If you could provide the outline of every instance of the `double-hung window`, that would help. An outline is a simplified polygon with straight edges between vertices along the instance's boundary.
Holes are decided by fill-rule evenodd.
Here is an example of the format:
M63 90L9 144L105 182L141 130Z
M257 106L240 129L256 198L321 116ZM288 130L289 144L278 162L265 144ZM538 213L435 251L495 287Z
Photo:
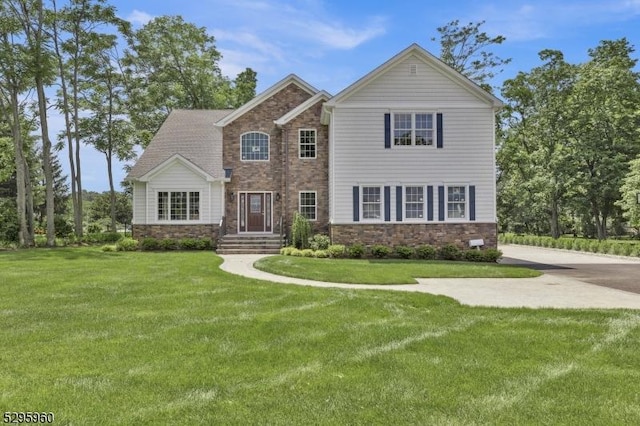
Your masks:
M449 186L447 189L447 219L464 219L466 210L466 186Z
M381 188L377 186L363 186L362 189L362 218L364 219L377 220L381 219L381 204L382 206Z
M299 194L299 211L302 216L311 221L317 220L317 193L314 191L300 191Z
M162 191L158 193L158 202L157 209L159 221L172 221L195 220L199 220L199 209L200 193L193 191L189 192L185 191Z
M316 129L299 129L299 158L304 159L315 159L317 155Z
M269 134L258 132L249 132L251 133L246 133L241 136L241 159L244 161L269 161Z
M395 146L434 146L434 114L430 113L395 113L393 121L394 130L393 131L393 142Z
M406 186L405 189L405 215L406 219L424 219L424 186Z

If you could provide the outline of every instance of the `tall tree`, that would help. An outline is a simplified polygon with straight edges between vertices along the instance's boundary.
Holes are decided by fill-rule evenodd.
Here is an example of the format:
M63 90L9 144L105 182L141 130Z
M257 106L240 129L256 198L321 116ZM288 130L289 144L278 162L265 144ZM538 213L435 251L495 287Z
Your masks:
M237 108L248 102L256 96L257 74L252 68L246 68L245 70L238 74L234 82L234 98L233 107Z
M30 246L34 244L33 207L33 196L30 177L30 171L25 152L25 136L22 95L29 87L28 83L29 79L28 49L24 42L24 36L21 31L20 21L9 3L1 2L0 7L0 59L0 108L10 129L11 137L13 141L16 183L16 206L19 225L18 241L21 246Z
M83 232L82 183L80 148L81 144L80 119L83 81L90 78L82 73L95 58L89 54L92 45L99 43L103 35L100 30L106 28L118 28L123 22L115 15L115 8L106 4L106 0L70 0L66 6L59 10L56 6L56 1L52 0L53 10L52 28L54 45L59 70L60 86L58 107L62 112L65 118L65 129L62 142L67 144L69 157L71 180L72 199L74 212L74 228L76 236L81 236Z
M451 67L469 78L488 91L492 91L489 81L502 71L501 67L509 63L511 59L502 59L489 49L501 44L507 39L502 35L491 37L485 32L481 32L480 28L486 21L474 22L461 26L459 20L454 20L436 29L440 34L439 40L434 37L431 41L439 41L441 49L440 59Z
M136 127L138 144L146 146L171 110L176 108L195 109L212 109L233 107L253 97L255 89L255 72L249 69L239 75L236 83L239 92L238 96L234 96L234 89L230 80L222 75L219 66L220 54L216 48L214 37L207 34L206 29L186 22L179 16L162 16L152 20L128 38L129 47L124 56L131 119Z
M83 104L90 115L80 120L80 129L83 141L105 155L110 192L111 220L111 231L116 232L116 194L113 176L113 163L114 157L121 161L129 160L134 158L134 128L126 116L125 93L122 76L119 72L120 67L116 65L120 59L115 55L116 43L115 38L104 38L103 45L97 44L93 47L99 49L92 53L97 59L86 73L93 77L84 84L85 100Z
M617 210L616 202L621 198L620 190L623 180L629 169L629 164L640 152L640 136L638 129L640 122L640 74L634 71L637 60L631 58L634 49L626 39L603 41L594 49L589 50L590 60L580 66L578 79L571 96L565 107L572 112L573 116L568 126L571 137L572 157L578 167L576 175L581 197L595 223L599 240L607 238L607 222Z
M8 3L21 24L27 43L30 73L33 79L37 95L38 113L42 147L42 162L45 181L46 229L47 246L55 246L54 197L52 167L52 145L49 137L48 114L47 116L48 102L45 92L45 87L51 84L54 77L51 54L48 48L48 37L45 31L45 12L42 0L19 0Z

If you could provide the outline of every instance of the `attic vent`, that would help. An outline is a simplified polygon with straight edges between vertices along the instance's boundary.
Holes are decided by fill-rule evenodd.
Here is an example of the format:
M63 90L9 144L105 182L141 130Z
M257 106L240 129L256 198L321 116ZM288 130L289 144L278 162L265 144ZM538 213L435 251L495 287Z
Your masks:
M416 64L410 64L410 70L409 68L410 75L417 75L418 67L418 65Z

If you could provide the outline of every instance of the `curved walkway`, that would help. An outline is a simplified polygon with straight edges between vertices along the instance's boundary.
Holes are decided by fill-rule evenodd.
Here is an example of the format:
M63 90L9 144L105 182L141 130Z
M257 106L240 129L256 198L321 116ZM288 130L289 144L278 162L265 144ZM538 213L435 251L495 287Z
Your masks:
M367 289L394 291L419 292L452 297L464 305L475 306L547 308L591 308L614 309L640 309L640 294L594 285L569 277L546 273L536 278L506 279L417 279L418 284L382 285L332 283L280 276L257 270L253 267L253 263L266 255L220 255L224 260L221 269L230 273L271 282L330 288ZM500 248L505 252L505 256L509 256L508 246Z

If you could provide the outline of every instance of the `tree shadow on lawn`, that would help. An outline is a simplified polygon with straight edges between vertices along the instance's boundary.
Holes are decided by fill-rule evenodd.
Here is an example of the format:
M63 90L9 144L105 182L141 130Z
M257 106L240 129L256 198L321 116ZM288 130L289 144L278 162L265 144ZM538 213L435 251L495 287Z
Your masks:
M12 262L28 262L49 260L54 259L77 260L81 259L100 260L106 260L110 258L124 256L125 252L103 252L98 248L76 247L62 247L58 248L31 248L0 252L0 260Z

